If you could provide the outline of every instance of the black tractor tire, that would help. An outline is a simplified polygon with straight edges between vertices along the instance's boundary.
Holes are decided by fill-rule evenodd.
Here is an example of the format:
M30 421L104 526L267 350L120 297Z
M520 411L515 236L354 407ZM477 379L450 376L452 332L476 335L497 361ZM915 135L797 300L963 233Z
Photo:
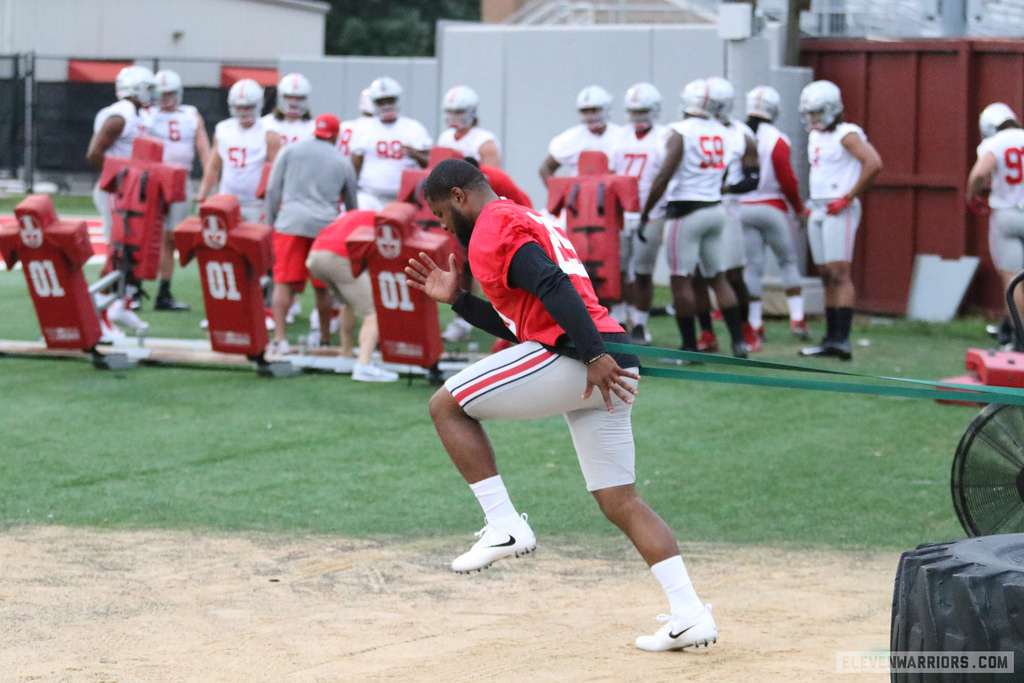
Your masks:
M890 639L890 655L902 652L929 652L949 654L968 652L1011 652L1015 674L949 671L941 673L891 672L892 683L957 682L982 683L991 681L995 683L1024 680L1024 533L976 537L939 543L923 544L901 556L895 580Z

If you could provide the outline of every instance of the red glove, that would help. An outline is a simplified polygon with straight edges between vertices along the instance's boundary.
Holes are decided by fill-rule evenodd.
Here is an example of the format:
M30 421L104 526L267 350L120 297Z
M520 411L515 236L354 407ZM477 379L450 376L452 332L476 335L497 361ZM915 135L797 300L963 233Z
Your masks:
M845 197L837 199L828 204L826 211L827 215L836 215L848 207L853 202Z
M979 216L986 216L990 214L991 210L986 197L980 195L975 197L968 202L968 208L974 213Z

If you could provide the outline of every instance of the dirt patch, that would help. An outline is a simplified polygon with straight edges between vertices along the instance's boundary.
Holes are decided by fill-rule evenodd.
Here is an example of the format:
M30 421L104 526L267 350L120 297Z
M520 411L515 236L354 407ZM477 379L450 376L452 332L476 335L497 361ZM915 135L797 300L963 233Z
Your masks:
M836 673L836 651L887 650L893 579L899 553L786 552L769 548L689 544L682 552L703 599L713 602L720 642L707 649L648 654L633 647L635 636L658 629L653 617L668 607L654 578L630 548L591 559L581 550L541 546L535 555L498 564L480 574L452 575L446 565L473 537L390 544L317 537L250 535L197 535L179 532L110 532L52 527L10 529L0 539L0 681L196 682L415 681L611 681L802 682L884 680L887 676Z

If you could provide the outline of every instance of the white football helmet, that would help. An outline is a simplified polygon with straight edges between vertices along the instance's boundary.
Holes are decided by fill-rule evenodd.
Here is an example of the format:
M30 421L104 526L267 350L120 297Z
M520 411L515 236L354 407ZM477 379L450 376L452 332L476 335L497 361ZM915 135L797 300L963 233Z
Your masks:
M983 139L990 137L996 133L1002 125L1009 121L1018 121L1017 116L1009 106L1001 102L997 102L989 105L981 112L979 119L979 128Z
M374 115L374 111L372 102L370 99L368 89L362 89L359 99L358 107L360 115L369 117Z
M237 119L244 126L251 126L256 120L264 104L264 92L262 87L254 80L246 78L238 81L231 86L228 95L228 105L231 116Z
M115 78L115 92L118 99L134 99L142 106L147 106L153 103L155 99L156 80L153 73L149 68L138 65L133 65L121 69Z
M576 100L576 108L580 112L582 121L591 131L596 131L605 126L609 119L612 102L612 96L604 89L596 85L584 87L579 93Z
M686 84L680 95L681 116L687 115L708 118L712 115L713 107L710 97L710 90L706 79L697 79Z
M800 95L799 108L802 122L808 130L824 130L830 127L843 111L843 107L840 90L834 83L826 80L819 80L806 85Z
M155 91L159 99L159 103L161 108L167 111L172 111L178 107L182 102L183 98L183 90L182 81L179 75L173 70L166 69L158 71L155 75L156 84Z
M477 94L471 87L460 85L452 88L445 94L443 106L446 124L449 128L462 129L470 128L474 124L477 115L476 111L479 101Z
M775 89L769 86L757 86L748 92L746 96L746 116L751 117L757 117L772 122L776 119L780 111L781 97Z
M711 101L712 113L716 119L723 123L728 123L731 117L735 93L735 89L727 79L715 76L707 78L707 84Z
M660 115L662 98L659 90L652 84L645 82L639 82L630 87L626 92L624 99L624 108L636 130L642 132L652 127Z
M399 103L403 88L391 77L380 77L372 82L368 88L368 95L373 105L374 113L382 122L389 123L397 120L399 112ZM381 100L388 100L382 104Z
M284 76L280 81L277 87L277 110L289 118L300 118L305 116L309 113L308 98L312 88L310 82L302 75L298 73L292 73Z

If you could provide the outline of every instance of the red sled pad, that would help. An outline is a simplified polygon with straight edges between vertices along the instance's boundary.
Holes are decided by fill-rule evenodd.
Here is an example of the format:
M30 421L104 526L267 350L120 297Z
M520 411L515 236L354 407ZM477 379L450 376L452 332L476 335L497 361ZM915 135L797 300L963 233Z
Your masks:
M1001 351L982 349L967 349L965 366L967 370L976 374L979 382L983 385L1009 387L1024 388L1024 353L1012 351Z
M985 386L975 374L966 374L960 376L942 379L941 382L945 383L978 386ZM980 407L986 405L986 403L972 402L971 401L957 400L936 399L936 402L953 405L959 405ZM953 392L955 390L942 387L937 388Z

